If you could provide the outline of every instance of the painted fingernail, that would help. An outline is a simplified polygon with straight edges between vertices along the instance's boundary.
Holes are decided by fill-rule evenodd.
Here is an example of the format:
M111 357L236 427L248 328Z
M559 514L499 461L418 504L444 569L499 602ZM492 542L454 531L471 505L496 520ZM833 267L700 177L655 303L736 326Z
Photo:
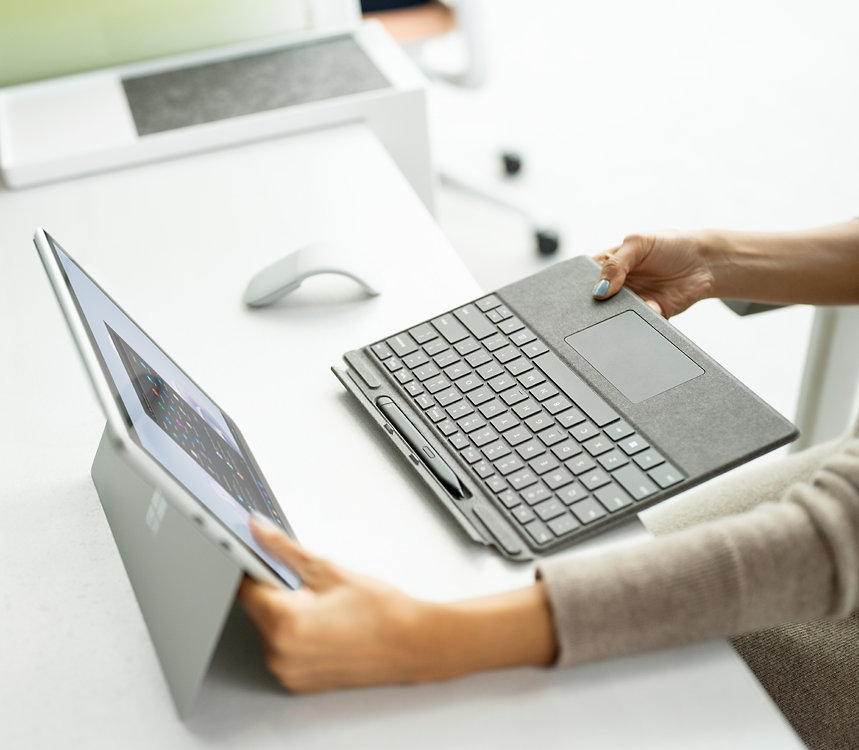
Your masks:
M271 519L258 511L254 509L250 509L249 513L256 521L260 523L265 524L272 526L274 525Z
M602 279L595 285L592 293L594 297L600 297L604 296L607 292L609 288L610 284L607 279Z

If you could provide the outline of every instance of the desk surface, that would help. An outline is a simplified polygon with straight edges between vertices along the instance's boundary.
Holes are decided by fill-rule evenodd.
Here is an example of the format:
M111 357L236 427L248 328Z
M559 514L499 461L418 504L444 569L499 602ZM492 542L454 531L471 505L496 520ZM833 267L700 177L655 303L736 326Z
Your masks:
M4 482L0 495L0 641L2 645L0 745L11 747L200 747L390 747L408 740L409 747L570 747L571 736L587 747L802 747L767 696L726 643L717 642L565 670L518 669L414 688L384 688L298 698L260 687L227 670L206 683L194 714L185 725L177 719L88 473L103 423L29 238L43 224L237 421L302 541L312 549L427 598L455 598L497 591L532 581L531 567L509 563L467 540L349 399L329 370L341 353L477 295L479 290L378 142L361 126L350 126L19 192L0 192L0 244L5 266L0 279L0 328L4 351L0 403L7 427L0 435ZM241 306L242 287L255 271L303 242L330 240L357 254L376 254L386 267L382 296L366 302L342 279L312 280L278 307L252 313ZM573 555L641 533L632 527ZM336 472L331 470L330 440L340 446Z

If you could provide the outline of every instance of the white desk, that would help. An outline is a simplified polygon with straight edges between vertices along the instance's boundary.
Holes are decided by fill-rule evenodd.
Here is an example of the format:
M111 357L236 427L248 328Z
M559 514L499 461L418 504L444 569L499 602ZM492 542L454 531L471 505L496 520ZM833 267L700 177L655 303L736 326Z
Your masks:
M499 590L531 581L530 566L513 565L469 543L423 490L413 473L354 406L328 369L343 352L479 294L477 287L377 141L358 125L25 191L0 193L0 324L3 358L0 404L5 428L0 436L3 476L0 534L0 747L153 747L440 748L467 748L670 747L788 748L802 745L728 644L717 642L568 670L519 669L415 688L384 688L299 698L250 686L238 674L208 683L188 724L177 720L88 474L103 423L29 238L35 225L45 225L240 424L273 488L306 546L425 597L454 598ZM382 256L389 269L381 298L315 306L314 298L353 293L348 282L311 282L277 308L249 313L239 302L245 282L254 271L301 242L323 238ZM328 444L337 448L337 470L333 471Z

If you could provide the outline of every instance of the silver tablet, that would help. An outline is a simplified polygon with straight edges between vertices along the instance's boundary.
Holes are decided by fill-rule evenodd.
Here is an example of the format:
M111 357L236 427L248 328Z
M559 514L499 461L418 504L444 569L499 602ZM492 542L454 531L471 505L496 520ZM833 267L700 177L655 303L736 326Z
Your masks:
M301 587L299 576L260 548L249 531L249 512L261 513L291 536L295 536L237 426L93 280L46 231L38 229L33 239L107 420L107 432L126 461L165 496L178 511L198 524L202 532L216 543L251 576L291 590Z

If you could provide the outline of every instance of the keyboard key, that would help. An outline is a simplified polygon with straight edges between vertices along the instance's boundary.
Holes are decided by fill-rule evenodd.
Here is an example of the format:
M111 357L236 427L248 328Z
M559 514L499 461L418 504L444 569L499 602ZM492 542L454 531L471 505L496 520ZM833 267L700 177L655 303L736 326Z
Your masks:
M533 369L533 364L526 358L521 357L506 363L506 366L509 372L515 376L517 376Z
M432 408L428 409L425 413L434 423L445 419L445 411L437 406L433 406Z
M413 376L408 370L404 369L399 369L394 375L396 379L400 384L404 385L409 382L414 380Z
M547 400L558 393L557 389L550 383L545 383L529 389L531 396L540 402Z
M455 433L457 430L455 423L448 419L445 419L437 424L436 426L445 436L449 436Z
M594 498L587 498L570 506L570 509L582 524L587 524L606 516L606 511Z
M477 372L484 380L488 380L502 374L507 373L501 365L494 361L492 361L480 367Z
M565 514L565 509L563 504L556 498L552 497L534 506L534 510L542 520L547 521L558 516Z
M534 340L536 336L529 328L523 328L510 335L510 340L517 346L522 346Z
M511 455L494 462L494 465L499 474L506 476L511 473L520 469L524 468L525 465L521 458L515 455Z
M507 489L508 485L504 479L497 475L493 475L488 478L485 481L490 490L497 494Z
M392 356L384 361L385 366L389 372L394 372L402 368L403 364L399 358Z
M531 432L526 428L521 425L508 431L503 435L505 439L511 446L515 446L526 441L531 438Z
M483 386L468 393L468 398L476 407L492 399L494 394L488 387Z
M558 422L566 428L570 428L580 423L585 420L585 414L575 407L557 416Z
M516 449L517 453L525 460L529 460L536 456L545 452L545 447L535 439L532 439L520 445Z
M513 377L505 372L505 373L496 377L489 381L488 385L497 393L504 391L509 388L513 387L515 384Z
M481 447L499 438L498 437L497 433L489 427L484 428L471 433L470 438L476 446Z
M572 406L570 401L564 396L558 395L542 403L544 407L550 414L557 414L567 409Z
M446 314L430 321L432 324L451 345L468 337L468 333L464 326L451 314Z
M608 474L602 468L594 468L594 469L584 473L579 476L579 480L585 487L587 489L592 491L610 482L611 480Z
M497 399L492 399L492 400L480 406L479 410L485 418L490 419L499 414L507 411L507 406Z
M464 362L460 361L445 368L444 373L450 380L455 380L472 372L471 368Z
M570 433L578 442L583 442L600 434L600 431L592 422L586 421L570 428Z
M449 437L449 440L453 446L459 450L467 448L470 444L467 437L461 433L457 432Z
M599 426L604 426L618 419L618 414L583 380L575 373L554 353L548 352L534 360L539 368L594 422Z
M569 439L568 439L552 447L552 452L556 457L562 461L582 453L582 448L575 442Z
M460 455L470 464L472 464L482 459L483 457L480 451L472 446L461 451Z
M613 445L605 435L598 435L598 436L590 439L584 443L584 448L593 456L599 456L607 452L613 448Z
M566 433L559 427L555 426L541 432L538 436L539 438L546 446L550 447L560 442L564 441L567 437Z
M467 434L485 426L486 424L485 420L481 417L475 414L473 414L458 421L459 430Z
M415 398L415 402L423 409L427 409L435 405L434 399L430 395L426 394L421 394Z
M481 349L471 353L466 356L466 361L472 368L476 369L485 364L492 361L491 355L483 349Z
M549 521L548 525L552 532L558 537L566 535L580 527L580 525L569 513L565 513Z
M482 339L492 335L496 331L495 327L475 305L470 304L456 310L454 314L459 321L464 325L475 338Z
M497 360L503 364L505 364L519 357L520 355L519 351L515 348L511 346L507 346L498 350L494 353Z
M650 446L641 436L636 433L618 442L619 447L629 456L644 450Z
M494 473L494 470L491 464L484 460L481 460L472 465L472 467L480 477L484 479Z
M529 467L539 475L541 475L558 467L559 463L555 457L547 453L529 461Z
M508 413L498 415L491 420L491 423L494 429L501 433L518 425L519 421L514 414L508 412Z
M402 358L406 367L413 369L418 366L426 364L429 362L429 358L423 350L418 350Z
M524 324L517 316L511 316L511 317L498 324L498 329L508 335L512 334L524 328Z
M501 394L501 398L508 406L512 406L526 399L528 394L520 387L510 388Z
M550 530L539 520L534 520L527 524L524 527L536 544L541 545L545 544L552 540L553 536Z
M444 377L440 375L424 382L423 385L430 393L435 393L450 387L450 382Z
M423 382L431 378L437 377L440 373L440 371L433 362L414 369L414 374L417 379Z
M607 486L596 490L594 494L601 504L610 512L614 512L632 504L632 501L627 493L622 490L618 485L612 483Z
M490 351L493 352L507 345L508 343L506 338L501 333L495 333L494 335L483 342L484 346Z
M586 454L582 454L565 462L565 466L574 474L577 476L596 467L596 464L590 456Z
M544 477L544 480L551 489L556 490L572 482L573 478L572 474L565 468L561 466L553 470Z
M462 395L454 388L450 388L437 394L436 393L436 398L440 404L444 407L448 406L462 399Z
M477 375L473 373L468 374L455 381L455 385L462 393L466 394L483 385L483 381Z
M404 332L386 340L386 342L394 354L401 358L415 351L419 346L408 333Z
M615 449L600 456L598 459L599 464L605 469L612 472L615 469L627 464L629 460L623 453Z
M372 352L374 353L379 360L384 360L393 355L393 353L390 348L387 344L383 342L378 343L374 344L370 347Z
M409 332L413 338L418 344L422 345L433 339L437 338L438 334L429 324L423 323L409 330Z
M535 340L521 347L521 351L527 356L532 359L548 352L548 347L539 340Z
M626 421L622 420L605 428L605 431L612 440L617 441L632 434L634 430Z
M541 412L530 417L525 420L526 425L535 433L547 428L555 424L554 419L547 414Z
M480 350L480 345L478 341L472 337L470 337L455 344L454 348L461 356L465 356L476 351Z
M488 460L493 461L511 453L509 446L500 440L482 448L483 453Z
M423 346L424 351L430 356L433 357L449 349L449 345L443 338L437 338Z
M473 408L467 401L463 401L447 408L446 411L449 417L455 420L474 412Z
M666 488L679 482L683 479L683 475L674 467L669 462L648 471L649 476L662 488Z
M418 381L413 380L406 384L405 389L411 396L416 396L423 393L424 389Z
M500 316L500 320L505 320L513 315L512 311L508 310L510 309L504 305L502 305L495 309L495 312Z
M525 524L535 519L536 517L534 513L528 505L520 505L514 508L513 515L520 524Z
M530 388L544 382L546 377L538 370L532 370L518 377L518 380L521 385L526 388Z
M587 497L588 493L577 482L563 487L557 491L557 495L565 504L569 505L582 499Z
M615 480L636 500L641 500L653 494L657 491L657 487L651 479L635 466L631 464L620 468L613 472L612 477Z
M524 468L508 476L508 480L510 484L514 489L521 490L528 486L537 482L537 477L530 469Z
M524 419L532 415L541 411L541 406L533 400L529 399L518 404L513 409L514 413L522 419Z
M519 495L512 490L508 488L499 493L498 497L507 509L514 508L522 502Z
M650 448L635 455L634 458L635 463L641 468L647 470L664 462L664 458L653 448Z
M519 493L525 502L532 506L536 504L547 500L552 497L551 493L543 484L535 484Z
M502 304L500 299L496 295L492 294L477 301L476 304L481 311L486 312L499 306Z

